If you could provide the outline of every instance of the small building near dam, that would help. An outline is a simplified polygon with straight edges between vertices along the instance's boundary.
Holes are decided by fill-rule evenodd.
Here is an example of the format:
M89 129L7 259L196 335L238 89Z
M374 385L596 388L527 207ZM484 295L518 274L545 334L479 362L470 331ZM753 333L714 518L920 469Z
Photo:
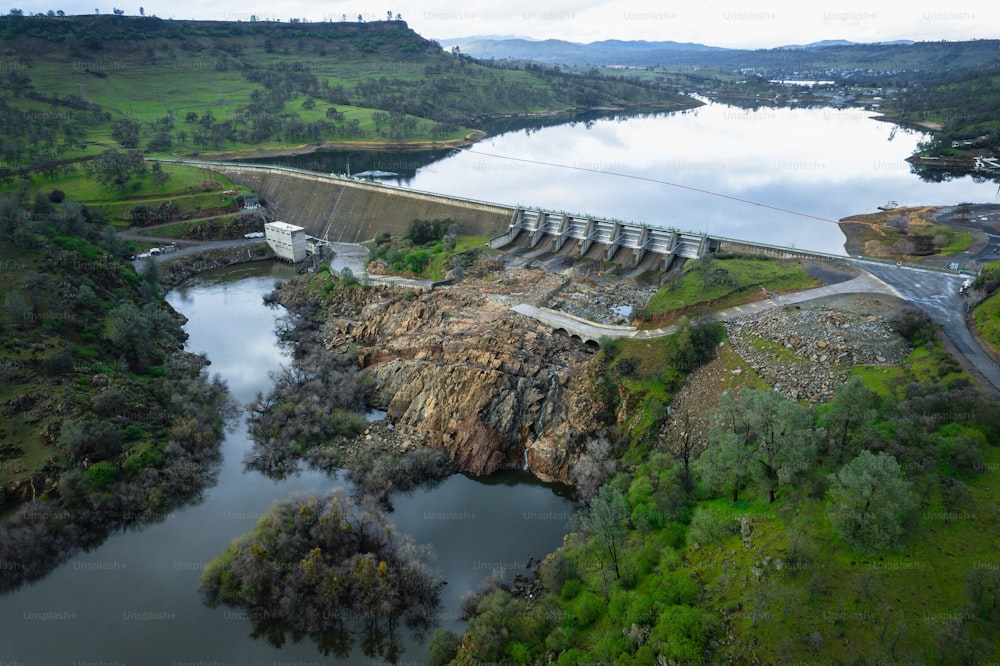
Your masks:
M268 244L279 258L295 263L303 261L307 258L307 241L305 228L279 221L265 224L265 237Z

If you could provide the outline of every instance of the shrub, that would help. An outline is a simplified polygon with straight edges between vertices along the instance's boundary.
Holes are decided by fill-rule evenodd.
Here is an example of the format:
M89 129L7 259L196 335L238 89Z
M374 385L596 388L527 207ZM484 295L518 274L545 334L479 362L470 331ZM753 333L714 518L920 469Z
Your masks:
M703 546L724 540L735 533L735 522L730 518L722 514L709 505L700 504L695 508L687 534L687 541L688 545L699 544Z
M583 591L567 609L564 621L570 627L577 629L583 629L592 625L604 612L606 607L604 601L597 595L589 591Z
M565 593L565 587L570 581L579 581L579 572L575 561L568 557L561 550L557 550L554 554L545 560L539 568L539 575L544 585L551 591L558 594ZM575 591L568 598L576 595Z
M430 220L414 219L411 223L406 236L414 245L423 245L430 242L441 240L453 223L450 219L440 219Z
M115 465L108 461L101 461L91 466L87 471L87 477L93 487L102 491L116 481L120 473L120 469Z
M458 648L460 644L460 637L450 630L446 628L439 628L434 634L428 648L429 662L429 666L444 666L451 662L457 655Z

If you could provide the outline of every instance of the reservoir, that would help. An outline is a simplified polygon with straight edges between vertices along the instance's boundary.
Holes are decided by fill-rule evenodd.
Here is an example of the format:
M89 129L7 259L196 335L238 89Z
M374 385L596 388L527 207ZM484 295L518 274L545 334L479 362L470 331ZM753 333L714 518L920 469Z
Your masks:
M113 535L93 551L77 554L40 581L0 597L0 663L32 665L74 664L165 665L222 663L236 665L394 663L385 656L394 653L396 662L426 663L426 646L434 628L420 636L404 626L379 638L367 656L359 634L344 655L324 654L310 638L288 639L280 649L264 638L254 638L251 618L245 609L205 606L197 587L202 568L235 538L251 530L270 505L294 492L320 493L339 488L348 489L346 480L307 470L277 482L243 467L243 455L252 447L242 420L222 443L223 458L217 484L206 491L203 500L168 514L162 522ZM395 510L390 516L398 530L412 535L417 544L431 544L434 556L429 565L445 578L436 622L461 634L464 624L458 616L461 598L497 569L509 579L521 572L530 557L540 558L558 547L569 528L574 506L562 487L542 485L528 473L513 471L481 481L455 474L437 486L391 496ZM207 353L210 373L222 376L238 403L244 406L270 387L269 374L287 360L275 332L283 310L266 307L261 297L292 273L284 264L259 263L201 274L169 292L168 301L187 317L188 351Z
M997 184L966 175L938 181L921 178L905 160L928 135L874 120L872 112L855 109L762 108L751 110L713 102L697 109L673 114L589 114L561 124L501 131L466 150L356 154L320 153L268 161L330 173L378 169L401 174L385 184L513 205L530 206L707 232L716 235L842 254L844 238L834 221L853 214L872 212L891 199L905 206L996 201ZM326 653L311 640L288 637L281 647L253 634L253 621L243 609L205 607L198 592L198 578L204 566L238 536L250 531L270 505L294 492L319 493L348 486L343 479L308 471L277 481L244 469L243 457L251 445L242 421L225 439L217 483L197 501L166 516L162 522L115 534L94 550L77 554L43 579L0 598L0 664L228 664L235 665L424 663L432 629L422 636L404 627L365 646L357 636L343 654ZM561 488L541 484L523 472L508 472L479 481L456 474L439 485L393 496L395 526L434 550L432 565L446 580L436 624L462 632L459 608L462 597L495 569L510 577L531 557L542 557L558 546L571 526L572 504ZM270 376L287 359L275 333L282 311L264 306L262 296L291 274L282 266L266 262L199 275L171 291L167 300L187 318L188 350L208 354L211 373L223 377L241 407L270 388Z
M702 232L732 238L844 255L844 238L835 221L851 215L874 212L889 200L907 206L994 202L997 198L997 183L964 175L937 182L920 177L906 160L930 134L875 120L878 114L858 108L759 108L755 110L710 101L697 109L673 113L641 114L583 114L561 124L514 130L505 129L465 150L367 153L323 152L265 160L326 173L375 169L400 173L400 178L383 180L384 184L496 203L540 208Z

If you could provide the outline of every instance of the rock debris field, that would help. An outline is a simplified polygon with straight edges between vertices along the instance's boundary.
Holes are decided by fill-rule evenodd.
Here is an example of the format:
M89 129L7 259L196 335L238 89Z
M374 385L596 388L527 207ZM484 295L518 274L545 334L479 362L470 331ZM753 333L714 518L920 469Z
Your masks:
M894 365L900 363L910 351L907 342L893 330L888 321L879 315L854 313L818 306L785 308L732 320L726 324L731 345L757 374L775 389L791 399L824 402L830 399L838 385L847 380L851 366L858 365Z

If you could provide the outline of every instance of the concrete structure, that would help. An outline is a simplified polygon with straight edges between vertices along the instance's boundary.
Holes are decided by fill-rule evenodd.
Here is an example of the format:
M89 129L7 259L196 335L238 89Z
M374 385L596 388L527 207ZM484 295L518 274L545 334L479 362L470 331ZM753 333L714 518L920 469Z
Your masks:
M219 162L203 162L192 160L159 160L191 165L217 172L260 193L274 212L285 222L306 228L306 234L329 242L352 243L366 242L385 232L400 236L405 235L414 219L451 219L464 235L493 237L507 229L515 209L509 206L425 192L373 182L285 167Z
M707 250L707 237L703 234L641 224L529 209L517 208L507 233L494 238L489 247L498 248L521 242L530 248L612 261L635 268L645 261L650 269L668 270L675 257L698 258Z
M279 258L295 263L299 263L307 258L307 247L306 232L304 228L297 225L293 225L280 221L265 224L265 235L267 243Z
M616 262L640 270L667 270L675 258L699 258L708 252L730 252L792 259L805 258L841 260L849 257L720 237L644 224L603 219L584 215L509 206L430 193L285 167L190 160L155 160L163 162L180 163L216 171L265 195L270 206L289 224L305 228L306 235L330 242L353 243L365 242L384 232L403 236L414 219L452 219L465 235L490 236L490 248L521 247L540 252L550 252Z

